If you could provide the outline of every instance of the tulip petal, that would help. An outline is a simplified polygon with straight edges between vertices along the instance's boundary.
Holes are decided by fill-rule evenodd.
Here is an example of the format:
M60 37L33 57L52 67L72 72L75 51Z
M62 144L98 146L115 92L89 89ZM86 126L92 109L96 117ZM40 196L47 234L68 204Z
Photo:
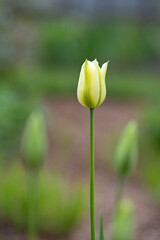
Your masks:
M101 67L100 69L99 64L96 58L94 61L92 61L96 67L98 72L99 78L99 86L100 84L99 93L99 100L97 104L98 107L100 104L101 97L101 93L102 89L101 91L102 87L102 82L101 77L102 79L101 74L102 76L101 71Z
M79 101L82 105L90 108L94 108L97 106L99 99L99 88L100 90L99 82L99 78L97 69L94 63L87 60L86 60L81 69L79 80L77 92L77 96Z
M107 62L102 65L101 72L101 79L100 77L101 85L100 83L101 89L100 87L101 91L100 98L98 105L98 106L102 104L105 99L106 95L106 84L105 79L108 65L109 61Z
M102 77L104 80L105 82L105 78L108 66L109 61L107 61L107 62L103 64L101 69L102 71Z

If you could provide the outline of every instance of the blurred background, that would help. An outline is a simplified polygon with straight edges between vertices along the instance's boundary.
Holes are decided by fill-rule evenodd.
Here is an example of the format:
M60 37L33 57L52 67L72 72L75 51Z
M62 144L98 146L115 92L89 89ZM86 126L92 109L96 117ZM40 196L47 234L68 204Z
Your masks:
M0 192L0 239L26 239L26 200L25 196L26 186L26 172L22 163L21 150L21 136L27 118L34 108L41 106L45 112L49 142L49 152L40 175L40 195L39 200L40 210L39 227L41 235L40 239L85 240L90 240L88 203L89 197L89 111L78 103L76 96L76 92L80 68L85 59L93 60L97 58L101 66L106 61L110 61L106 78L108 95L106 101L95 111L96 177L96 227L98 227L99 214L103 211L104 219L105 238L109 240L111 218L114 202L116 179L111 166L115 144L123 128L130 119L137 119L140 131L139 150L139 163L136 171L126 184L124 195L133 201L135 208L135 239L144 240L156 240L160 239L160 141L160 2L156 0L100 0L38 0L27 1L13 0L0 0L0 156L1 166L0 177L1 181Z

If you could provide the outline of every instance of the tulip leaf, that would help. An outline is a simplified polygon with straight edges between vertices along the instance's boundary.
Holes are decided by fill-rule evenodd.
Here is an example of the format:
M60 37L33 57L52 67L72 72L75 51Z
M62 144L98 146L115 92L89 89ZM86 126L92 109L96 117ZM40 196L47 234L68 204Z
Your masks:
M100 223L99 228L100 226L99 233L99 240L104 240L104 236L103 225L103 217L101 213L100 218Z

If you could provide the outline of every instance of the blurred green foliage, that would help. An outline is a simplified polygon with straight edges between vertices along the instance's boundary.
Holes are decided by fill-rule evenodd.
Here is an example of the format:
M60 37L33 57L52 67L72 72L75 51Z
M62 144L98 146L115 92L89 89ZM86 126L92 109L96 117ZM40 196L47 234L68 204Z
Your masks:
M159 60L160 56L160 48L159 44L160 38L160 31L158 25L156 25L132 22L113 22L105 20L101 22L99 21L90 21L86 22L80 21L65 21L44 21L40 23L37 32L38 53L42 63L50 65L57 64L64 65L70 65L81 64L86 58L91 59L97 58L100 62L104 62L109 59L110 61L118 63L120 65L128 65L133 64L134 66L140 63L155 61Z
M152 103L149 107L145 113L144 120L144 127L145 133L147 136L147 138L151 148L154 148L155 151L158 152L158 153L160 157L160 103L154 103L154 106Z
M154 104L150 104L145 112L145 113L142 119L143 123L142 122L141 137L141 153L143 161L142 162L142 166L143 170L142 175L146 183L149 187L156 201L160 204L160 180L159 176L160 168L160 106L159 102L154 102Z
M159 98L160 86L159 77L159 73L156 66L160 58L160 32L159 27L156 23L124 22L123 21L115 22L109 20L99 21L65 20L27 19L14 19L10 18L7 27L5 23L1 31L0 44L2 39L7 39L7 47L3 47L4 40L0 47L0 57L1 61L0 76L0 103L2 107L0 119L0 155L7 155L13 151L10 150L17 150L17 145L22 126L26 118L35 104L45 97L59 95L72 95L76 96L76 92L80 69L80 67L86 58L92 60L96 57L101 64L107 60L111 60L106 79L108 94L108 98L138 99L146 99L155 97ZM29 40L24 36L26 33L30 36ZM21 32L21 26L24 26L24 33ZM14 48L14 51L9 50Z
M8 79L14 79L13 83L14 83L15 88L19 93L23 93L26 97L35 98L41 99L42 97L49 96L60 96L75 95L76 97L76 92L80 70L80 66L71 67L63 66L54 66L51 68L44 68L36 65L31 66L19 65L12 75L12 77L9 76ZM106 77L106 81L108 92L108 97L118 98L123 99L142 99L159 98L160 87L159 76L157 72L153 72L148 70L132 69L127 69L124 71L118 70L114 70L112 65L112 69L108 67L108 71Z
M40 232L47 233L55 235L63 234L67 234L71 229L75 227L82 217L86 206L86 192L84 187L82 184L74 183L71 188L70 183L65 180L60 176L52 176L48 171L44 171L40 173L39 179L38 200L38 218L39 220L38 225ZM0 176L1 181L0 192L0 221L6 221L15 226L20 228L26 229L27 221L27 210L28 206L27 197L27 175L20 164L15 164L17 165L12 165L8 168L1 171Z
M147 186L149 187L151 195L153 196L153 198L158 205L160 205L160 179L159 175L160 169L160 158L157 159L154 155L154 157L150 157L148 161L147 160L145 164L143 164L143 178Z
M11 149L17 151L18 141L23 126L28 115L38 102L40 102L42 98L50 96L69 96L71 95L76 97L76 92L79 75L80 67L76 67L70 68L57 66L52 68L41 68L38 66L26 66L21 64L13 71L5 76L5 80L0 82L0 102L1 106L0 127L0 143L1 155L11 153ZM158 74L147 71L140 71L126 70L125 72L117 71L111 71L110 68L106 78L108 94L106 98L131 99L151 99L157 97L159 100L160 82L156 80L158 79Z
M4 88L6 89L2 88L0 90L0 102L1 108L0 113L1 111L0 118L0 151L1 157L4 156L9 156L17 152L17 148L19 141L21 132L23 128L24 122L30 111L32 107L30 101L31 100L27 100L20 97L15 94L15 92L10 89Z

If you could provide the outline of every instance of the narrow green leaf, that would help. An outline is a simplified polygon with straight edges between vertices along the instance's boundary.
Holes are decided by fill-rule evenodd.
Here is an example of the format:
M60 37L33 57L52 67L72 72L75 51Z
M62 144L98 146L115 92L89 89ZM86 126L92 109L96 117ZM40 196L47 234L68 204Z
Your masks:
M99 240L104 240L104 236L103 225L103 217L101 213L100 218L100 223L99 236Z

